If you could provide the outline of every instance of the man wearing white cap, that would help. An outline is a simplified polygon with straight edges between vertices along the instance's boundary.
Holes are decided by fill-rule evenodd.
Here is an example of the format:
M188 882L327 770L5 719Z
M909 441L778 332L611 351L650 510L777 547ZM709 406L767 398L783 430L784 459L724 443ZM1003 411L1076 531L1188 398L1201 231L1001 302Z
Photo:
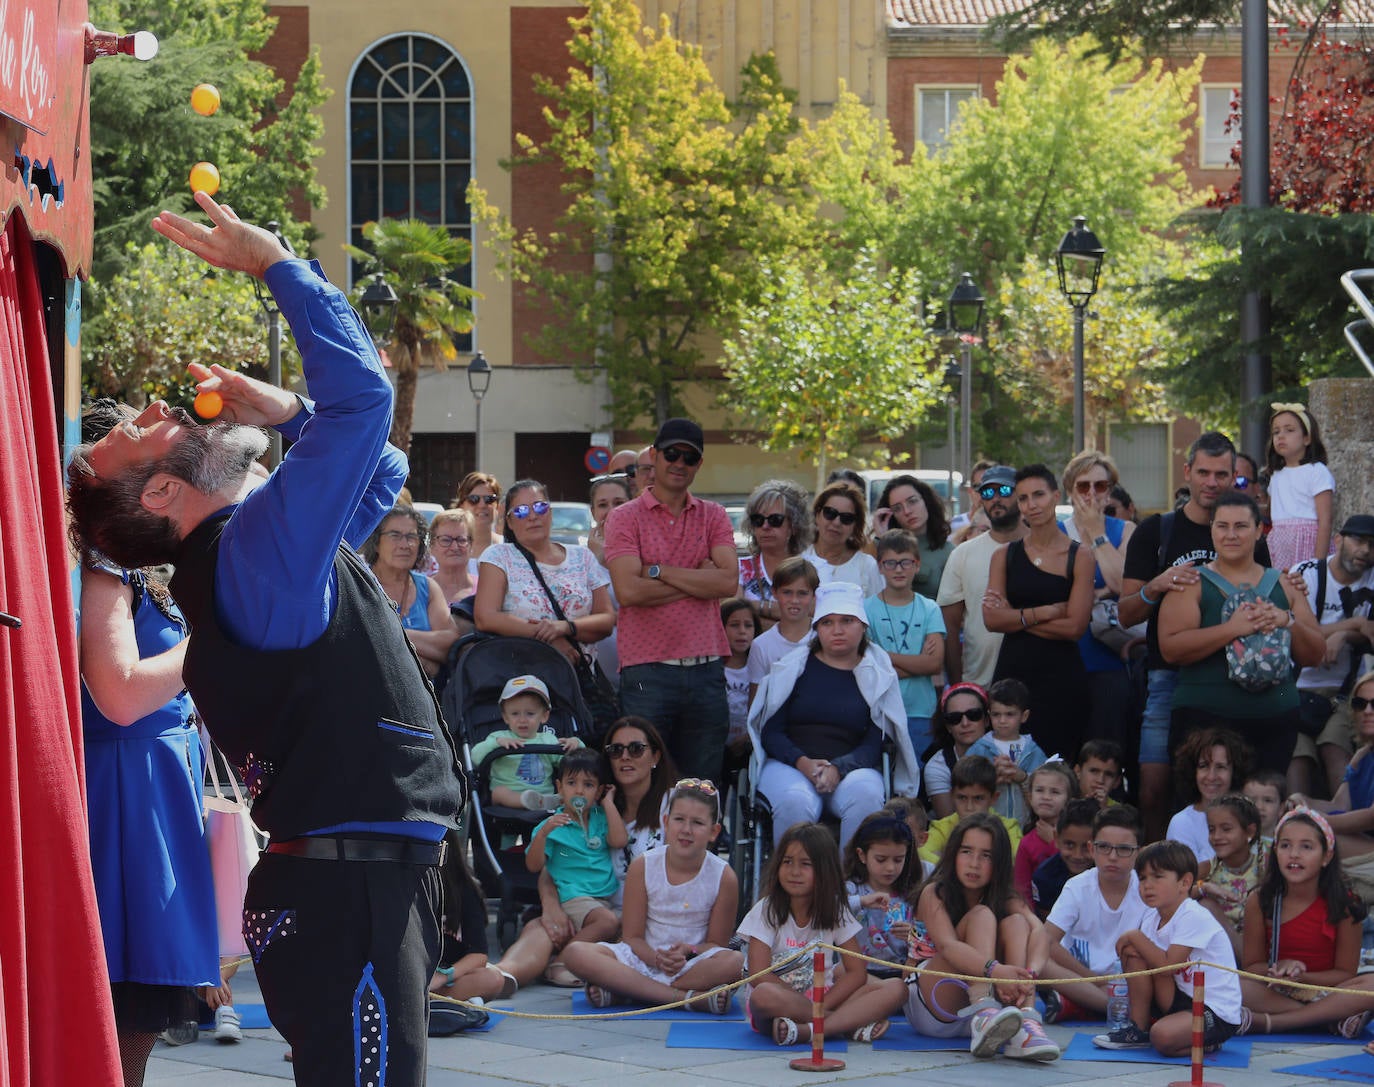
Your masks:
M919 763L911 745L897 675L886 652L869 642L862 589L850 583L832 582L817 589L813 640L780 659L760 685L751 709L749 725L757 760L762 760L758 789L772 805L774 842L794 823L814 821L825 811L841 819L841 843L848 842L862 819L883 806L886 791L880 768L884 738L896 745L895 793L915 796L919 783Z
M544 727L549 719L551 706L549 692L544 682L535 675L521 675L506 682L500 696L500 709L506 729L496 731L474 746L471 758L478 767L486 757L498 749L517 751L530 747L542 749L524 752L520 757L502 757L493 762L490 775L492 800L496 805L542 811L554 811L560 803L553 784L553 768L561 757L551 749L558 748L566 753L584 746L576 737L560 737Z

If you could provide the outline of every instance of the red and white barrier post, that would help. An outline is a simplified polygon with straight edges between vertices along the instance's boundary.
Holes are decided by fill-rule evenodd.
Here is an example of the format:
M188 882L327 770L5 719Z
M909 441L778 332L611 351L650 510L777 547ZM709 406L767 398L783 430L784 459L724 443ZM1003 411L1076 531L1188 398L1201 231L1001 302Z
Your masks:
M1191 1078L1187 1081L1172 1081L1168 1087L1223 1087L1217 1083L1204 1081L1203 1074L1205 1022L1205 972L1198 968L1193 975L1192 1034L1191 1057Z
M792 1069L806 1071L836 1071L846 1068L844 1060L824 1057L824 1009L823 1002L826 990L826 952L818 949L813 955L812 1014L811 1039L812 1051L810 1056L795 1058L788 1063Z

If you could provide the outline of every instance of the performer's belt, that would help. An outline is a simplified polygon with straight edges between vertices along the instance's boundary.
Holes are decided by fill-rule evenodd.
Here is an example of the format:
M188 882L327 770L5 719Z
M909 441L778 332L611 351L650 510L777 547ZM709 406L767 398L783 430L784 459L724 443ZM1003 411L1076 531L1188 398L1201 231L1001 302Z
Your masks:
M447 841L431 842L415 840L385 839L365 839L325 836L317 836L270 842L266 848L266 852L312 859L339 861L378 861L432 866L442 864L446 854Z

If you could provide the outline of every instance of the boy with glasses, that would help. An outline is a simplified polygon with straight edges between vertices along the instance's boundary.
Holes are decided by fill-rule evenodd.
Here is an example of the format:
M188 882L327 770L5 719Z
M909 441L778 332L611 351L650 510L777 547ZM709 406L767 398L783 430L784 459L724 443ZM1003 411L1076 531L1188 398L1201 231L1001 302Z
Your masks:
M884 533L876 543L876 556L885 587L865 600L869 638L889 653L898 677L913 749L919 756L932 742L931 717L936 707L937 697L932 678L943 671L945 630L942 613L934 601L915 592L911 585L920 568L919 544L915 536L901 529Z
M1140 830L1138 813L1128 805L1118 805L1098 811L1092 822L1090 851L1095 867L1069 878L1045 921L1050 943L1050 960L1044 972L1045 978L1066 979L1067 983L1041 992L1046 1004L1045 1022L1105 1016L1108 997L1107 984L1071 980L1109 973L1117 957L1116 945L1122 934L1139 928L1147 907L1140 897L1134 859L1139 847Z

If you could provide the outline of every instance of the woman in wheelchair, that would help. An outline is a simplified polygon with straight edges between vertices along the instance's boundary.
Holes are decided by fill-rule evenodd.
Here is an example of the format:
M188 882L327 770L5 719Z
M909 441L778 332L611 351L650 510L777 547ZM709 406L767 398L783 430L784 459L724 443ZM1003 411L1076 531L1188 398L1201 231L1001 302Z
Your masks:
M885 651L869 643L862 590L851 583L833 582L817 589L813 641L781 658L761 684L751 708L750 729L755 745L755 763L762 762L757 789L771 805L774 843L795 823L817 821L824 810L840 820L840 840L847 843L863 818L884 805L887 787L882 771L884 741L895 746L894 791L915 796L919 782L919 763L912 749L896 673Z

